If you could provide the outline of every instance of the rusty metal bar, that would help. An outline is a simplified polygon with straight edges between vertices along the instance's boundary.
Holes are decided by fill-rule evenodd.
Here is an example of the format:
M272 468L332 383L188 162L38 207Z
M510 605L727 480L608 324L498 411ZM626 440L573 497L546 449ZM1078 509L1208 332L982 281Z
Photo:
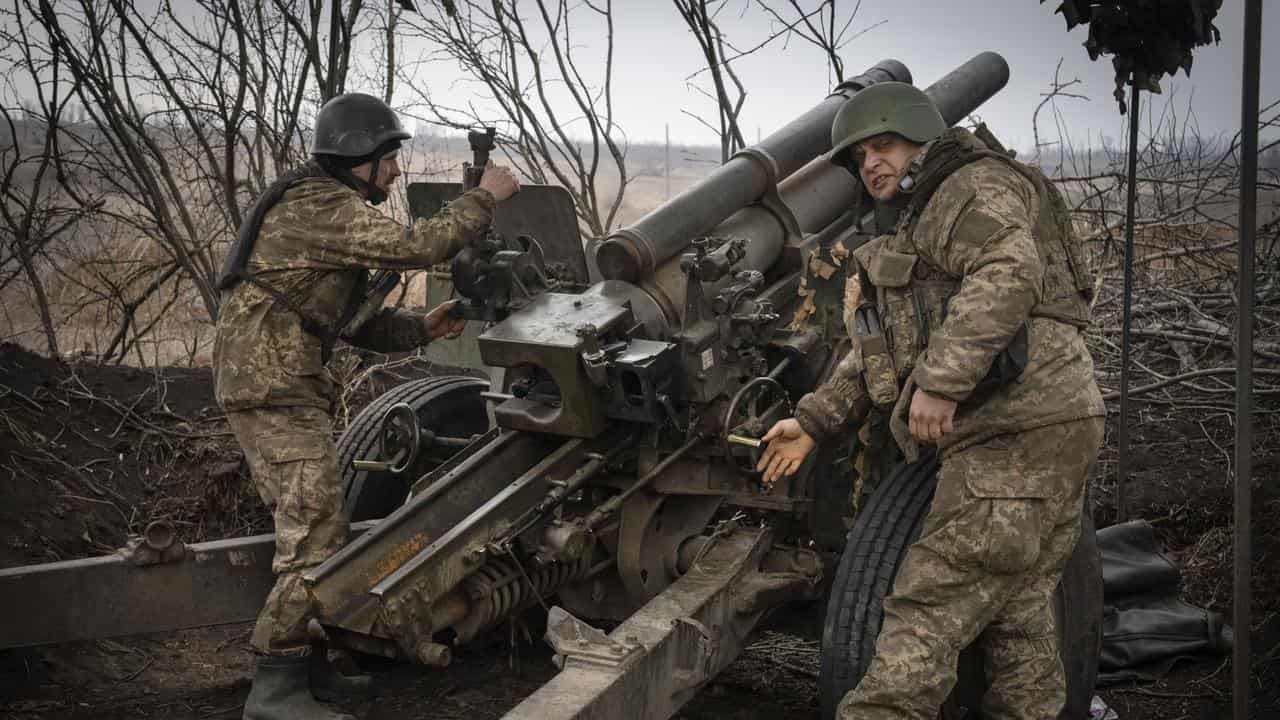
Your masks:
M1245 8L1241 126L1241 185L1239 226L1236 372L1236 472L1234 492L1233 544L1234 556L1233 603L1234 644L1233 649L1233 717L1237 720L1246 720L1249 714L1251 655L1251 607L1252 418L1251 395L1253 384L1253 329L1255 241L1256 226L1258 131L1262 4L1260 0L1247 0Z
M122 552L107 556L0 569L0 649L78 641L250 621L256 618L275 579L271 567L276 536L268 534L188 545L173 560L139 565ZM373 521L352 524L352 536L358 536L374 525Z
M1123 288L1120 397L1120 414L1118 426L1118 458L1116 492L1116 523L1125 520L1124 507L1125 485L1127 479L1127 461L1129 441L1129 399L1128 395L1131 342L1131 332L1134 248L1134 230L1136 199L1137 148L1139 136L1139 99L1140 91L1131 77L1129 114L1130 118L1130 130L1128 154L1127 202L1123 267Z
M801 168L814 158L831 150L830 124L845 101L873 83L888 81L911 82L911 74L903 64L895 60L884 60L859 75L840 84L823 100L808 111L746 151L740 152L701 180L627 227L615 229L596 249L596 263L604 278L638 282L685 248L693 238L702 236L736 212L760 199L769 189Z

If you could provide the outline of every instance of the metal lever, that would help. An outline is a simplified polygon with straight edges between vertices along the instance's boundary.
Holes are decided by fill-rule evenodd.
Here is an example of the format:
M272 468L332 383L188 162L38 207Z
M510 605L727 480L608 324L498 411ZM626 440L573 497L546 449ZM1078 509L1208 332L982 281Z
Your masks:
M479 131L470 131L467 136L473 155L473 163L464 163L464 175L463 190L467 191L478 187L488 162L490 153L495 147L495 141L496 128L486 127Z
M356 459L351 462L351 466L354 470L372 472L389 472L392 466L390 462L383 461L361 460Z
M754 448L760 448L763 444L763 440L734 434L730 434L726 437L726 441L731 444L741 445Z

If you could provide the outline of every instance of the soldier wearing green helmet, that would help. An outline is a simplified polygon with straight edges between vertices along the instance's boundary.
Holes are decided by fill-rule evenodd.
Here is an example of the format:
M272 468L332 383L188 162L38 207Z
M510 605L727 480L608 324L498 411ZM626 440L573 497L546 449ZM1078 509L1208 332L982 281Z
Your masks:
M857 176L873 201L899 211L895 229L851 251L845 316L853 347L828 381L797 402L795 417L780 421L763 437L769 444L759 463L766 483L794 472L818 441L880 412L905 458L915 461L924 446L942 458L937 490L919 540L907 551L885 606L875 657L856 688L844 697L837 712L841 719L933 718L955 684L959 650L976 642L982 653L990 686L978 714L990 720L1060 717L1067 696L1059 652L1051 597L1080 533L1086 482L1102 438L1104 409L1084 339L1094 287L1061 195L1039 170L1022 164L963 129L948 128L925 93L905 83L877 83L844 104L833 122L831 160Z
M222 294L214 345L214 393L243 451L257 490L273 515L276 539L273 569L277 577L250 639L259 660L242 716L246 720L355 720L322 702L368 690L368 677L345 677L328 664L324 647L314 647L307 629L314 610L302 574L331 557L345 542L349 526L330 416L337 390L326 365L337 340L382 352L404 351L461 333L464 320L451 316L449 302L426 313L388 308L357 312L366 299L370 268L405 271L446 261L490 225L495 206L520 188L510 169L490 165L476 188L462 195L433 217L418 219L407 227L371 206L383 202L400 173L399 146L410 137L391 108L374 96L352 93L334 97L321 108L316 120L311 160L280 177L248 210L218 281Z
M857 144L866 139L885 133L893 133L919 145L932 141L944 133L947 127L935 106L926 94L911 84L898 82L884 82L873 85L860 93L854 101L847 102L838 112L832 126L833 149L830 155L831 162L846 167L850 165Z

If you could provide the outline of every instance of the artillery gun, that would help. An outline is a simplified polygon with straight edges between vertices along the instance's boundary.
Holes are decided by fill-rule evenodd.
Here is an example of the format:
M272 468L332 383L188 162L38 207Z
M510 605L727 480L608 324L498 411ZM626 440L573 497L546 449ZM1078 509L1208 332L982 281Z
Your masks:
M491 323L476 339L481 362L494 370L491 382L468 376L434 377L399 386L369 405L340 440L354 540L305 577L321 615L312 628L337 646L435 667L449 665L452 649L541 603L548 604L546 637L561 673L507 714L511 718L669 717L740 653L760 618L784 603L817 599L832 558L847 546L832 583L823 646L822 695L826 715L866 667L879 625L879 604L929 505L936 463L926 460L886 476L846 533L847 462L834 443L818 448L796 475L765 488L754 470L761 435L834 366L838 337L791 323L810 257L837 240L852 248L891 219L868 210L856 177L826 161L833 117L845 100L877 81L912 81L906 66L890 59L843 83L815 107L630 226L614 232L585 257L568 193L554 187L528 187L499 209L493 233L460 255L452 270L468 316ZM271 536L180 547L160 528L117 557L0 571L0 593L19 605L0 622L0 648L251 619L270 585ZM1096 672L1101 613L1100 570L1089 520L1056 601L1072 700L1064 717L1084 717ZM1006 84L1009 69L1000 56L984 52L926 89L949 125L965 117ZM975 707L983 687L980 658L966 654L951 705ZM427 214L461 190L457 184L419 184L409 189L412 212ZM50 612L49 598L66 599Z

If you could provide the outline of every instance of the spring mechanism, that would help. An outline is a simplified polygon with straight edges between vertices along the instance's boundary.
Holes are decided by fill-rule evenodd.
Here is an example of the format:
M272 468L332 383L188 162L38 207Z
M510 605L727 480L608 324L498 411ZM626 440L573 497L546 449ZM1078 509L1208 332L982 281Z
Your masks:
M465 622L471 635L496 625L506 618L553 594L558 589L586 575L591 566L589 553L580 559L570 562L555 562L536 568L527 567L522 570L511 557L495 557L464 580L464 588L471 605L471 612Z

